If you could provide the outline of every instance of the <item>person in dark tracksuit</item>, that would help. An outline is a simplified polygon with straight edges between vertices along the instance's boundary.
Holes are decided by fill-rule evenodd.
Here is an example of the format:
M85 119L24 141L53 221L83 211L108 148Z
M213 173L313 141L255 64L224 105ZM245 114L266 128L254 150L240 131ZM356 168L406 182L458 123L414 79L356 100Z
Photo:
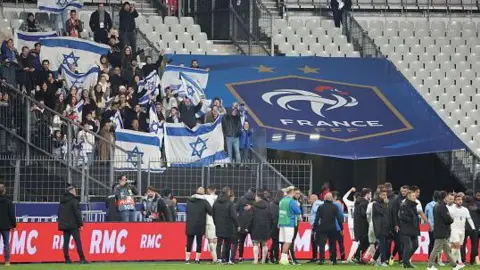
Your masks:
M212 216L215 226L216 233L217 239L217 254L220 259L222 263L234 263L229 261L230 257L230 251L232 240L237 232L239 227L239 223L238 222L234 204L231 200L231 192L222 191L217 199L213 205L213 212Z
M269 208L271 212L274 226L272 226L271 234L272 242L271 240L270 253L270 262L273 263L277 263L279 260L279 229L277 225L275 224L278 224L279 212L279 205L280 201L284 196L284 192L280 190L278 190L273 200L270 204Z
M390 201L388 206L390 217L392 237L395 244L393 250L390 255L390 261L398 254L399 261L402 262L403 250L402 243L400 239L399 228L399 220L398 216L399 210L403 200L405 199L409 188L409 186L402 186L398 195L394 199Z
M433 229L434 245L428 261L428 269L436 269L434 266L435 262L440 254L442 250L453 267L454 270L456 270L463 267L458 268L455 260L452 256L450 247L449 243L449 239L451 234L451 225L454 221L450 214L448 209L446 205L446 201L447 193L442 190L439 195L437 203L434 208L433 212L434 218L434 225Z
M345 250L343 232L344 211L344 206L338 202L338 192L336 191L332 191L333 200L333 204L338 208L342 218L341 220L337 221L336 226L336 240L338 244L339 248L340 258L343 261L345 261Z
M192 195L187 201L186 216L186 234L187 238L186 251L186 263L189 264L190 262L190 255L194 239L196 240L196 248L195 263L199 264L201 255L202 247L202 239L206 229L206 222L207 214L213 215L212 208L208 202L204 198L205 191L203 187L199 187L196 194Z
M238 244L239 262L243 262L244 249L245 241L249 233L247 230L247 225L250 224L253 213L251 207L255 200L255 195L256 191L254 188L250 188L245 194L244 196L240 197L236 205L236 207L240 229L238 233Z
M58 213L58 229L63 232L63 250L65 261L68 264L72 263L69 254L69 245L71 237L75 240L76 248L80 259L80 263L84 264L88 263L85 258L84 252L83 252L81 239L80 232L83 226L83 223L79 199L76 194L76 188L70 185L67 189L65 194L61 197Z
M359 242L359 245L355 254L356 263L363 264L362 255L365 252L369 245L368 236L368 226L369 226L366 213L370 198L372 193L370 189L363 189L361 192L361 196L355 201L354 214L354 230L355 240Z
M343 224L343 218L342 214L337 206L333 202L333 197L331 193L327 193L324 197L324 203L318 208L313 226L313 230L315 231L316 239L320 257L319 264L324 264L325 260L325 246L328 238L330 255L330 259L333 265L337 264L336 255L337 223Z
M16 228L16 219L15 210L11 200L5 196L6 192L5 186L2 184L0 184L0 236L2 237L4 246L4 250L5 266L9 266L10 264L9 236L11 230Z
M391 225L390 224L390 217L388 211L388 199L386 189L379 192L377 200L372 206L372 217L375 235L379 243L379 248L381 261L380 264L382 266L388 266L388 262L389 258L388 250L390 246L389 238Z
M469 211L471 217L477 230L471 228L469 222L466 222L465 240L461 248L462 261L466 263L466 247L468 238L470 238L471 244L470 257L469 261L471 265L480 264L480 260L478 257L478 251L480 235L480 230L477 229L480 228L480 209L477 204L473 196L466 196L464 200L465 202L465 206Z
M408 191L406 200L401 204L398 215L399 221L399 232L402 244L403 249L403 253L402 257L403 261L403 268L414 268L410 261L412 256L418 247L418 237L420 234L419 223L419 219L416 207L417 206L416 199L416 195L414 192Z
M253 241L253 255L254 259L253 263L256 264L258 263L259 253L259 249L261 246L261 260L262 264L266 262L268 251L267 241L271 238L271 232L274 225L273 220L273 216L271 212L269 207L269 203L267 202L263 193L257 193L256 201L253 205L253 216L250 223L248 227Z

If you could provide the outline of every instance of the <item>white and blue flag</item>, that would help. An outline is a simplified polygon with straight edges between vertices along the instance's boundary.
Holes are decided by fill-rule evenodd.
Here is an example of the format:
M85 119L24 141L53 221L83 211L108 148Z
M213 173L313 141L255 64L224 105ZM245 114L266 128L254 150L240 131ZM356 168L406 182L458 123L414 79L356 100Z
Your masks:
M98 78L99 69L97 66L93 66L85 73L77 73L71 72L67 65L63 64L61 65L62 75L69 90L73 85L77 88L82 88L89 89L93 87L97 84Z
M18 52L21 52L22 47L26 46L30 49L33 49L35 43L40 42L40 39L45 38L52 37L56 37L58 32L54 31L42 32L25 32L17 30L15 30L14 33L14 45Z
M115 111L117 112L109 119L114 123L115 129L116 130L120 130L124 128L123 121L119 110Z
M55 37L51 38L45 38L40 40L41 46L40 59L45 59L50 61L50 69L55 70L59 68L63 64L67 65L72 64L76 67L79 72L83 73L88 72L93 65L100 65L100 56L109 54L110 47L106 45L96 43L92 41L84 40L78 38L64 37Z
M224 149L224 139L222 128L222 117L218 117L214 123L198 125L191 129L186 126L182 123L165 123L165 151L167 162L174 166L180 167L185 166L200 166L229 163L229 159Z
M160 83L160 79L157 73L158 72L154 70L146 77L142 80L138 82L138 92L140 92L144 90L146 90L146 92L143 96L139 98L138 103L138 104L142 105L146 105L149 101L149 96L151 95L155 97L159 94L159 91L158 86Z
M79 122L82 122L82 117L84 102L83 98L82 100L81 100L76 104L75 108L75 112L77 115Z
M127 151L115 150L114 169L126 171L138 169L140 166L142 170L154 172L162 172L166 169L162 167L161 156L161 139L158 135L154 134L123 129L115 130L116 145Z
M163 121L159 121L158 116L156 110L155 104L152 102L149 109L149 129L150 133L159 135L159 136L163 137L164 131L163 125L164 123Z
M38 8L42 11L46 11L50 13L56 14L61 13L67 8L72 9L81 9L83 6L83 1L81 0L38 0Z
M187 89L185 88L187 85L184 79L188 78L189 85L196 85L197 88L191 88L193 89L202 93L203 93L207 86L209 74L208 70L185 67L170 65L166 65L162 78L162 84L161 90L163 95L166 87L171 87L172 93L181 95L187 95L188 93ZM196 94L191 92L192 94Z

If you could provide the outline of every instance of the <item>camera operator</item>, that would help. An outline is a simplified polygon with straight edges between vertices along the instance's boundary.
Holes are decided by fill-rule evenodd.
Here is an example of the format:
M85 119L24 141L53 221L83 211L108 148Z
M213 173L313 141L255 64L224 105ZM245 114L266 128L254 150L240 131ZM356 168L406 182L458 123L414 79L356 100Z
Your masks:
M171 221L171 216L168 211L166 203L164 201L153 186L147 187L146 197L142 200L143 210L142 215L143 213L144 218L149 219L154 222L167 222Z
M125 222L135 222L135 206L134 195L139 195L136 189L132 184L135 182L128 181L126 176L122 175L119 179L119 184L115 187L114 192L116 200L117 210L119 214L120 221Z

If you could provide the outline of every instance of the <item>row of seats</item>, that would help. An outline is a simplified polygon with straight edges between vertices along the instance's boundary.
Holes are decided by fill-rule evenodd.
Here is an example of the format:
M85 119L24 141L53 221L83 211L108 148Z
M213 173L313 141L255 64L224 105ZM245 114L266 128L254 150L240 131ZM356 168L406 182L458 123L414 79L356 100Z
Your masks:
M143 24L149 24L153 26L164 25L172 27L177 25L181 25L185 27L188 27L195 24L193 18L191 17L181 17L179 20L177 17L171 16L165 16L167 17L163 18L160 16L151 16L147 17L143 16L140 16L136 18L136 22L138 26L142 25Z
M369 22L365 20L358 20L359 24L366 30L384 30L388 29L401 30L408 30L412 31L417 30L451 30L455 31L466 30L473 30L480 29L480 22L476 24L473 20L463 21L456 21L454 20L446 22L441 20L436 20L428 21L423 19L415 21L403 20L373 20Z
M479 72L480 70L480 62L476 62L472 63L463 61L456 63L451 62L453 61L446 61L442 62L432 61L427 62L413 61L414 62L398 60L395 64L399 70L408 69L417 70L424 69L430 71L436 70L437 69L441 69L445 71L450 71L454 69L461 71L470 69Z
M414 36L404 37L396 36L392 37L388 37L381 35L372 36L377 46L381 46L387 44L397 46L403 44L410 46L420 45L421 44L425 47L432 45L442 46L441 47L449 45L454 46L459 46L463 45L474 46L480 44L480 38L476 37L464 38L457 37L453 38L441 37L433 38L428 36L422 37L412 37Z
M396 10L401 9L410 9L417 10L415 9L425 10L429 9L440 10L447 10L445 9L454 10L478 10L479 7L476 1L468 0L411 0L407 1L403 0L352 0L352 9L392 9ZM306 10L330 7L330 0L283 0L288 9L306 9Z
M462 37L466 39L478 36L477 30L473 29L472 31L471 29L460 31L462 30L441 30L437 29L431 30L422 29L411 31L413 30L405 29L400 30L394 29L379 30L377 29L370 29L368 32L370 36L378 36L393 37L397 36L405 38L412 37L416 37L420 38L427 37L438 38L442 38L446 37L451 39L459 37Z
M273 24L274 32L277 33L282 33L282 31L289 32L295 30L304 28L313 31L317 28L320 27L327 30L334 30L335 28L333 21L329 19L321 19L317 18L308 17L304 19L298 18L292 18L288 20L282 19L275 19Z

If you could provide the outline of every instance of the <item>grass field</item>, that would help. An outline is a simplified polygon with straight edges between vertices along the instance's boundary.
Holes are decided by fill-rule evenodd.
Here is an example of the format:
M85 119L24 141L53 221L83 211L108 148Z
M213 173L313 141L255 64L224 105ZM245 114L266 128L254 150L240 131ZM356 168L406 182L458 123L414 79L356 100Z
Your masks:
M203 270L220 269L227 268L237 270L265 269L272 269L270 270L281 268L287 269L289 268L306 270L321 269L353 270L354 269L378 269L382 267L364 265L366 266L339 264L335 266L327 264L321 266L314 264L305 264L293 266L285 266L268 264L264 265L254 265L250 262L246 262L242 264L230 265L211 265L206 262L202 262L200 265L194 264L186 265L183 263L155 263L149 262L151 263L93 263L86 265L82 265L74 264L70 265L60 264L15 264L8 268L8 269L31 270L47 270L92 269L124 270L151 270L155 269L170 270L184 270L188 269ZM426 264L416 264L416 269L426 269ZM480 269L480 266L467 266L463 269ZM402 269L404 268L397 264L388 268ZM440 269L451 269L451 267L437 267ZM2 265L0 265L0 269L7 269Z

